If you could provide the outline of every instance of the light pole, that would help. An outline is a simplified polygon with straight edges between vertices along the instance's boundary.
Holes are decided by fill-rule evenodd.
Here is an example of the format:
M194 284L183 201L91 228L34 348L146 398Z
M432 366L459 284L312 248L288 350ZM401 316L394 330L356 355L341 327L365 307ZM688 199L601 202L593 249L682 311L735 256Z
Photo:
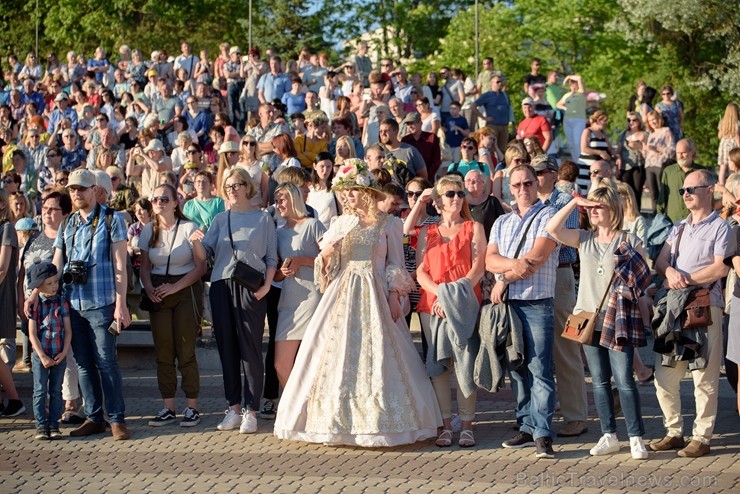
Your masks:
M479 19L478 0L475 0L475 61L474 59L475 67L475 71L476 81L479 74Z
M252 33L252 0L248 0L248 23L249 21L248 38L249 50L253 49L252 48L252 40L253 42Z

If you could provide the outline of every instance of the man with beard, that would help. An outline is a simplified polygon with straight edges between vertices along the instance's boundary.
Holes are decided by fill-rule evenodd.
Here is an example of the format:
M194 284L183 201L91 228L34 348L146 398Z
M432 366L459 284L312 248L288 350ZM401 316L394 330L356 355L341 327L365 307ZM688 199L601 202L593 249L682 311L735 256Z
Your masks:
M126 303L126 253L127 236L124 222L121 215L96 202L96 176L88 170L78 169L70 174L67 187L76 211L61 226L55 244L54 262L64 282L64 295L69 302L73 329L72 346L79 369L79 379L84 401L86 420L79 428L70 432L70 436L79 437L105 433L106 429L104 411L108 414L114 440L128 439L130 435L125 423L125 406L122 393L122 379L116 355L116 335L132 321Z

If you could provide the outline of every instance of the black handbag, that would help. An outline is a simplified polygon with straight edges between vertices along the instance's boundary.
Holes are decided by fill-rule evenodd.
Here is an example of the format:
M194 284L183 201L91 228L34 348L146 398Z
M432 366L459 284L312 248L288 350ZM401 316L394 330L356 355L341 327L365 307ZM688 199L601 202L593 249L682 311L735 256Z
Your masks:
M156 303L152 301L146 292L146 290L142 290L140 296L139 305L139 309L143 311L152 312L158 311L161 307L161 303ZM170 247L167 262L166 268L165 277L167 277L169 273L170 263L172 250L176 239L177 232L179 227L180 219L178 219L176 223L173 238Z
M232 281L252 292L257 292L264 283L264 274L250 266L249 264L237 259L236 251L234 247L230 218L230 210L227 214L228 229L230 242L233 254L234 267L231 276Z

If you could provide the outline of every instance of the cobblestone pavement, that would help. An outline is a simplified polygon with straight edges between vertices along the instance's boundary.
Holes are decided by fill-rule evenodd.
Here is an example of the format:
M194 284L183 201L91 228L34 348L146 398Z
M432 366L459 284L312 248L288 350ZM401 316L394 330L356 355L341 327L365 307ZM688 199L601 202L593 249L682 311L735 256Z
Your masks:
M240 492L310 493L315 492L436 492L604 492L740 492L740 425L732 392L724 377L721 383L720 410L711 454L699 459L680 459L674 452L652 453L647 461L631 460L622 417L617 423L623 446L619 454L591 458L587 452L600 436L592 402L588 433L577 438L555 440L556 460L535 460L533 448L506 450L499 445L512 434L514 397L508 388L497 394L480 393L475 429L477 448L436 448L432 440L394 449L367 449L314 445L276 440L271 433L272 422L260 420L258 434L248 435L215 430L224 410L221 375L206 371L202 377L201 425L188 430L174 424L158 428L147 427L147 420L161 408L154 370L123 370L128 424L134 435L129 441L114 441L109 435L49 442L33 440L32 413L0 421L0 493L72 492L77 493L122 492L150 493L171 492L203 493ZM653 386L640 386L647 441L664 435ZM30 409L32 389L30 374L18 374L15 379L26 406ZM692 383L687 379L681 384L685 411L693 409ZM692 413L685 414L686 432L691 430ZM184 407L184 398L179 397L178 412Z

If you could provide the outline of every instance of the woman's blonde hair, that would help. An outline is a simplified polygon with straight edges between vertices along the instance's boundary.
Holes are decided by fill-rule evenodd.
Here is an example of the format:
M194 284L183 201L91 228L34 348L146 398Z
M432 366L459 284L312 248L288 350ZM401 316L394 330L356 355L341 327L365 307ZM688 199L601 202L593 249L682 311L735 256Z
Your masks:
M223 180L224 186L229 178L236 176L242 183L246 189L246 193L247 199L251 199L255 196L256 192L249 175L247 171L241 167L233 166L235 167L230 168ZM220 191L223 193L223 190Z
M618 182L617 185L618 192L620 196L625 198L624 218L631 221L640 216L640 212L637 203L636 197L632 188L623 182Z
M346 158L340 158L342 159L357 158L354 142L352 140L349 136L342 136L337 139L336 145L338 146L341 141L347 144L349 151L349 156ZM339 158L338 154L336 158Z
M720 139L726 137L735 137L740 131L740 108L736 102L730 102L726 108L723 116L718 126L718 136Z
M452 187L459 191L463 191L465 190L463 178L457 175L445 175L436 182L432 190L432 197L436 204L438 209L441 210L442 202L442 196L445 188ZM467 220L472 220L472 217L466 198L463 198L463 205L461 211L461 217Z
M642 131L646 130L645 129L645 125L639 112L627 112L627 119L631 118L635 118L637 120L638 124L638 129Z
M624 220L624 214L618 193L616 189L612 187L608 180L602 179L597 188L591 191L588 195L587 199L604 205L610 210L611 222L611 227L613 231L622 231ZM593 224L591 224L591 229L596 230Z
M3 189L0 189L0 205L3 204L6 206L0 210L0 222L10 221L11 215L9 201L9 195L7 191Z
M294 183L286 182L277 186L275 190L275 197L279 193L286 193L290 198L291 205L289 209L292 215L300 219L307 217L308 213L302 194L298 187Z
M372 222L377 221L380 212L377 206L377 201L381 199L372 191L376 189L364 188L347 188L339 192L341 198L343 209L343 214L348 214L358 216L358 212L363 211ZM361 193L360 204L365 207L363 209L351 207L347 199L347 193L351 190Z

